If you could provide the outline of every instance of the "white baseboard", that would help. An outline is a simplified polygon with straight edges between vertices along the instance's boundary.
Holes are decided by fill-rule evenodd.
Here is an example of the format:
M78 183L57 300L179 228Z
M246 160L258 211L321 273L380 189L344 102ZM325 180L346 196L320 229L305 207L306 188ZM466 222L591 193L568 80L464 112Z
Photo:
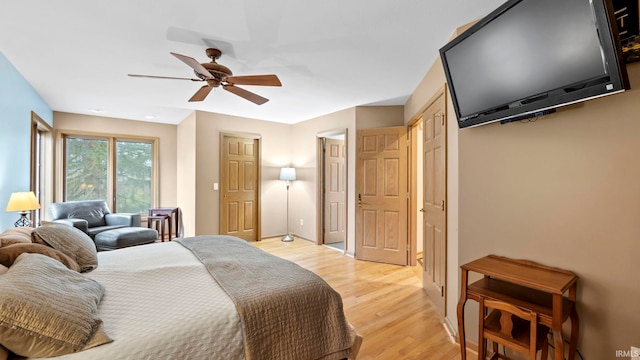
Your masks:
M452 342L457 343L458 334L455 326L450 322L449 318L445 317L443 325L444 325L445 329L449 336Z
M457 329L457 327L452 324L449 318L444 318L443 325L448 335L451 342L460 345ZM470 341L467 338L466 345L467 351L477 354L478 352L478 348L477 343Z

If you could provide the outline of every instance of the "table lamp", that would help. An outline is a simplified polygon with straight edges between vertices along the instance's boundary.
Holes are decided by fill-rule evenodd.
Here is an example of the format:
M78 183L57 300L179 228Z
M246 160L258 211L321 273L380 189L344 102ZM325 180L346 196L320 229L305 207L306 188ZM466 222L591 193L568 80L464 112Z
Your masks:
M13 224L17 227L31 226L31 222L27 216L27 213L33 210L40 209L40 205L37 200L35 196L34 192L28 191L30 192L16 192L12 193L6 208L6 212L21 212L21 217Z

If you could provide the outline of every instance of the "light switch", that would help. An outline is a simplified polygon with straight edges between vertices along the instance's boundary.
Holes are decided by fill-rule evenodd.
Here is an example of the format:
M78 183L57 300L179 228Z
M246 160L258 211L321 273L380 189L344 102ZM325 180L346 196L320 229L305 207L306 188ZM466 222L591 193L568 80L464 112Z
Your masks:
M218 189L219 191L219 184L216 182L214 182L213 186L213 190L217 191Z

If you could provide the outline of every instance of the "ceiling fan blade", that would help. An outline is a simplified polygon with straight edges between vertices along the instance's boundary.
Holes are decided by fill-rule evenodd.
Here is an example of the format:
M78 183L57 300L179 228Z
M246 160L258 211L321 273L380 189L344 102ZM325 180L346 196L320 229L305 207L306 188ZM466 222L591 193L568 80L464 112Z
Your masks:
M182 61L193 69L198 73L208 79L213 78L213 77L198 61L191 57L171 52L171 54L177 58Z
M223 85L224 89L256 104L261 105L265 103L269 100L256 94L246 90L233 85L234 84Z
M183 80L198 81L202 81L204 80L192 78L171 77L161 76L146 75L134 74L128 74L128 76L133 77L147 78L164 79L170 79Z
M276 75L271 74L269 75L260 75L238 76L232 76L226 77L226 81L233 84L246 85L272 86L282 86L282 85L279 79Z
M188 100L190 102L203 101L211 91L214 87L207 85L206 85L202 87Z

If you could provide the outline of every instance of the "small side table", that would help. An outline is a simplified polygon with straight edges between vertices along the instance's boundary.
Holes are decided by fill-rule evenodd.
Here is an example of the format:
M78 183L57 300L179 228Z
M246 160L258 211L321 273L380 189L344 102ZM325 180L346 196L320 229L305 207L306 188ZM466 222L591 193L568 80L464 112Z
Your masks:
M158 238L163 242L165 241L165 222L168 226L169 236L169 242L171 239L171 217L168 215L148 215L147 218L147 228L153 228L155 222L155 228L158 234Z
M180 207L162 207L160 208L153 208L149 209L148 216L148 227L151 227L152 221L161 221L161 240L164 241L164 225L166 219L168 223L168 240L171 241L173 236L174 238L179 237L180 231L179 227L180 221L179 217L180 215ZM175 224L172 227L172 221ZM172 232L172 228L174 229Z

